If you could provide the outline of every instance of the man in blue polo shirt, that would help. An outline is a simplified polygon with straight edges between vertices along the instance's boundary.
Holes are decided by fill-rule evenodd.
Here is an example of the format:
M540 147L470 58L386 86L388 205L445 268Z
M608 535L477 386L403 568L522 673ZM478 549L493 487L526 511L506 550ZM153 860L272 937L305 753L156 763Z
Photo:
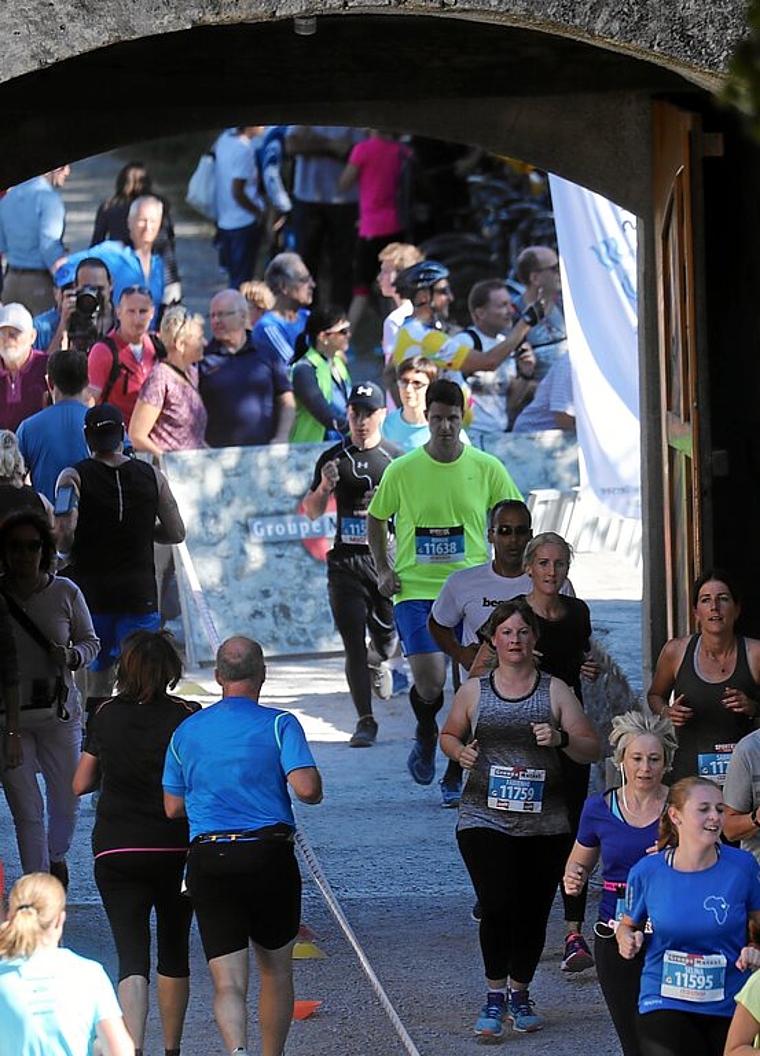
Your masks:
M244 296L237 290L227 289L212 297L209 314L213 336L199 365L199 391L208 415L206 440L210 447L246 446L288 442L295 415L295 402L285 363L278 353L270 348L256 346L247 327L248 307Z
M322 781L299 721L291 713L257 703L267 673L260 644L248 638L234 637L224 642L217 653L215 677L222 688L222 700L190 717L174 732L167 751L163 779L165 809L168 817L189 817L191 843L187 866L187 881L215 991L215 1017L227 1051L242 1056L247 1052L247 1019L248 943L252 940L260 975L259 1020L262 1056L278 1056L283 1052L293 1012L292 950L300 925L301 883L293 845L295 823L288 788L305 804L318 804L322 798Z

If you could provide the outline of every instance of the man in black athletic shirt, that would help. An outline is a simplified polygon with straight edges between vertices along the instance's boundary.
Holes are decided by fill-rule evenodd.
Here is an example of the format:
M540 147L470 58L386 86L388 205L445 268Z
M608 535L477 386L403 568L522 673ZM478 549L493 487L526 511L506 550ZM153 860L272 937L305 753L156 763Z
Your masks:
M403 451L382 438L380 430L385 414L385 394L380 387L368 381L353 386L348 399L348 419L350 438L340 442L322 454L317 463L311 487L303 502L304 511L311 520L324 514L331 492L336 494L337 520L334 544L327 557L328 591L331 610L344 645L346 678L359 717L356 729L349 742L352 747L369 747L374 743L378 726L372 714L371 682L365 627L369 634L372 652L370 666L377 671L396 650L397 638L391 601L379 593L375 568L367 543L366 530L367 506L388 464Z

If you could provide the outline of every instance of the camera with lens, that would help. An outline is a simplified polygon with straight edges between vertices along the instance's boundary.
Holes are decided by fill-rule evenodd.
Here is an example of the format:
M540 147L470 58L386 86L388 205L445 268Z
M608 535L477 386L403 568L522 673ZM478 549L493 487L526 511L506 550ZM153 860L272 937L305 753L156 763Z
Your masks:
M105 305L102 292L99 287L92 285L83 285L75 290L75 306L68 323L68 330L70 345L77 350L87 353L93 343L102 336L102 318L104 314Z

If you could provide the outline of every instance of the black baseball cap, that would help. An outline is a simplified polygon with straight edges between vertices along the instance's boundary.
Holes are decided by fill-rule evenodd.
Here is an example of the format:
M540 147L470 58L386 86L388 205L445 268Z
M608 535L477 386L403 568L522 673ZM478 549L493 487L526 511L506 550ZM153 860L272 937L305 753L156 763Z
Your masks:
M109 431L116 431L124 428L123 416L118 408L111 404L106 403L91 407L86 413L84 421L85 430L99 434Z
M384 390L373 382L366 381L353 386L349 395L347 402L349 406L361 407L374 412L385 407L386 403Z

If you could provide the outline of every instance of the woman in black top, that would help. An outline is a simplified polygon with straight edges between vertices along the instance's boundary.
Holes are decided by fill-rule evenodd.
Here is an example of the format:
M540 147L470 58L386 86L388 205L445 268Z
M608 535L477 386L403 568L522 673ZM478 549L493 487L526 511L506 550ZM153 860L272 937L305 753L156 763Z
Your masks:
M95 859L95 877L113 934L119 958L119 999L129 1031L135 1042L137 1056L142 1053L148 1007L148 982L150 966L150 914L155 907L158 939L157 982L166 1054L178 1054L189 991L188 937L192 911L190 901L179 892L189 840L187 819L168 819L164 813L162 779L165 753L172 734L182 721L200 708L197 704L168 695L181 678L181 662L168 633L139 631L127 636L119 663L116 696L100 705L89 725L85 747L73 782L74 791L81 796L102 783L92 840Z
M753 721L760 716L760 641L736 634L736 626L741 610L739 589L731 576L719 569L708 569L698 578L693 589L693 615L697 633L687 637L671 639L662 648L647 697L652 711L667 714L677 729L679 747L676 753L671 779L674 783L684 777L697 775L710 778L722 787L730 758L736 743L753 730Z
M553 532L545 532L532 538L526 547L523 561L525 570L531 577L532 589L526 598L538 621L539 637L537 648L540 669L567 682L582 705L581 679L595 681L600 670L590 656L591 622L588 606L581 599L559 594L568 576L572 553L571 548L563 537ZM566 930L562 970L570 972L581 971L593 965L593 959L581 931L586 909L587 885L579 893L569 895L562 889ZM568 851L576 837L581 812L587 796L590 766L578 764L562 756L561 760L572 835L568 845Z

